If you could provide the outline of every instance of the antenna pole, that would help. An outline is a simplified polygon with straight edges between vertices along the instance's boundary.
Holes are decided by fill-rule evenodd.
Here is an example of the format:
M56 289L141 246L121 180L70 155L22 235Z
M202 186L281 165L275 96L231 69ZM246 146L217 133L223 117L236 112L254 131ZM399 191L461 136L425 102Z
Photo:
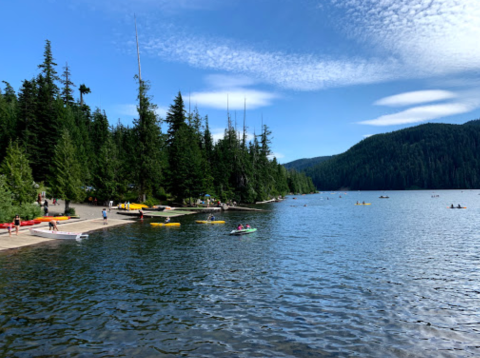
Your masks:
M140 84L142 80L141 75L141 67L140 58L139 47L138 36L136 20L136 16L134 13L135 26L136 38L137 54L138 64L139 72L139 76Z

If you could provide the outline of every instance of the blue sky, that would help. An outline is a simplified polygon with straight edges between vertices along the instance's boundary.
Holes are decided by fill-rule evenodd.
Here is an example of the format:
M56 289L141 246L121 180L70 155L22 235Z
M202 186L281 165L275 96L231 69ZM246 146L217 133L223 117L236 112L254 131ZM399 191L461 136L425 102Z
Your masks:
M244 97L247 104L247 124L249 133L259 132L262 121L273 130L273 151L281 163L304 158L342 153L369 135L388 132L428 122L460 124L480 116L480 7L477 0L150 0L17 0L0 2L0 28L1 34L0 80L8 81L17 91L24 79L30 79L38 74L37 65L42 62L45 40L50 39L59 73L68 61L74 84L85 83L93 91L85 98L88 105L105 110L111 123L131 124L135 114L137 65L133 13L137 14L143 79L151 81L151 93L162 117L179 90L192 107L197 106L201 114L209 116L210 126L218 138L227 124L227 96L232 117L242 126Z

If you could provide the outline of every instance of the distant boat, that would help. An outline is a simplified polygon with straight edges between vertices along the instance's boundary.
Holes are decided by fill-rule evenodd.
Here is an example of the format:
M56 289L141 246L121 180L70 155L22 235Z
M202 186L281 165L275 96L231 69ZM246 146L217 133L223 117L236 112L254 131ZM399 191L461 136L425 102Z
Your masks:
M30 231L32 235L38 236L51 239L73 240L77 240L83 238L87 238L89 234L85 234L77 232L54 231L49 230L35 229L31 228Z
M257 229L255 228L249 228L251 229L236 230L232 230L230 233L230 235L238 235L249 234L257 231Z
M383 198L386 199L390 197L386 196L381 196L378 198Z

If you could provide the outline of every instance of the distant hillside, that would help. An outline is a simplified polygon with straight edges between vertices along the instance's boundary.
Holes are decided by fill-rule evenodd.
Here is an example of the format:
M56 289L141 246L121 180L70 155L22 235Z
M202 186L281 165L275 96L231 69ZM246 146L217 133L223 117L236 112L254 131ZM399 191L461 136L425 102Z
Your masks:
M306 169L306 174L311 177L317 188L321 190L336 190L341 188L355 190L372 190L433 189L457 189L480 188L480 120L467 122L463 125L441 124L426 124L397 131L391 133L374 135L361 141L346 152L329 160Z
M318 157L310 158L300 159L284 164L283 164L286 169L293 169L298 171L302 171L310 167L314 166L332 158L334 157L332 156L320 156L322 157Z

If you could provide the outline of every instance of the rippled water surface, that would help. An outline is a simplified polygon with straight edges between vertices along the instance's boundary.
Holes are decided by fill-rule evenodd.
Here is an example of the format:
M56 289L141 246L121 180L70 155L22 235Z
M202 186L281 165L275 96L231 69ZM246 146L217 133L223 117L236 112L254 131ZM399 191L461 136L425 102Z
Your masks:
M200 216L180 217L181 228L150 227L149 221L94 233L81 242L59 242L0 253L0 356L29 357L33 356L224 357L480 357L480 191L414 192L367 192L327 193L299 197L265 207L269 212L227 213L220 215L228 224L207 226L194 223ZM239 222L257 227L259 231L248 236L234 237L225 235ZM466 210L446 209L452 203L467 206ZM354 206L356 200L370 202L372 206ZM379 199L379 195L389 195L391 199Z

